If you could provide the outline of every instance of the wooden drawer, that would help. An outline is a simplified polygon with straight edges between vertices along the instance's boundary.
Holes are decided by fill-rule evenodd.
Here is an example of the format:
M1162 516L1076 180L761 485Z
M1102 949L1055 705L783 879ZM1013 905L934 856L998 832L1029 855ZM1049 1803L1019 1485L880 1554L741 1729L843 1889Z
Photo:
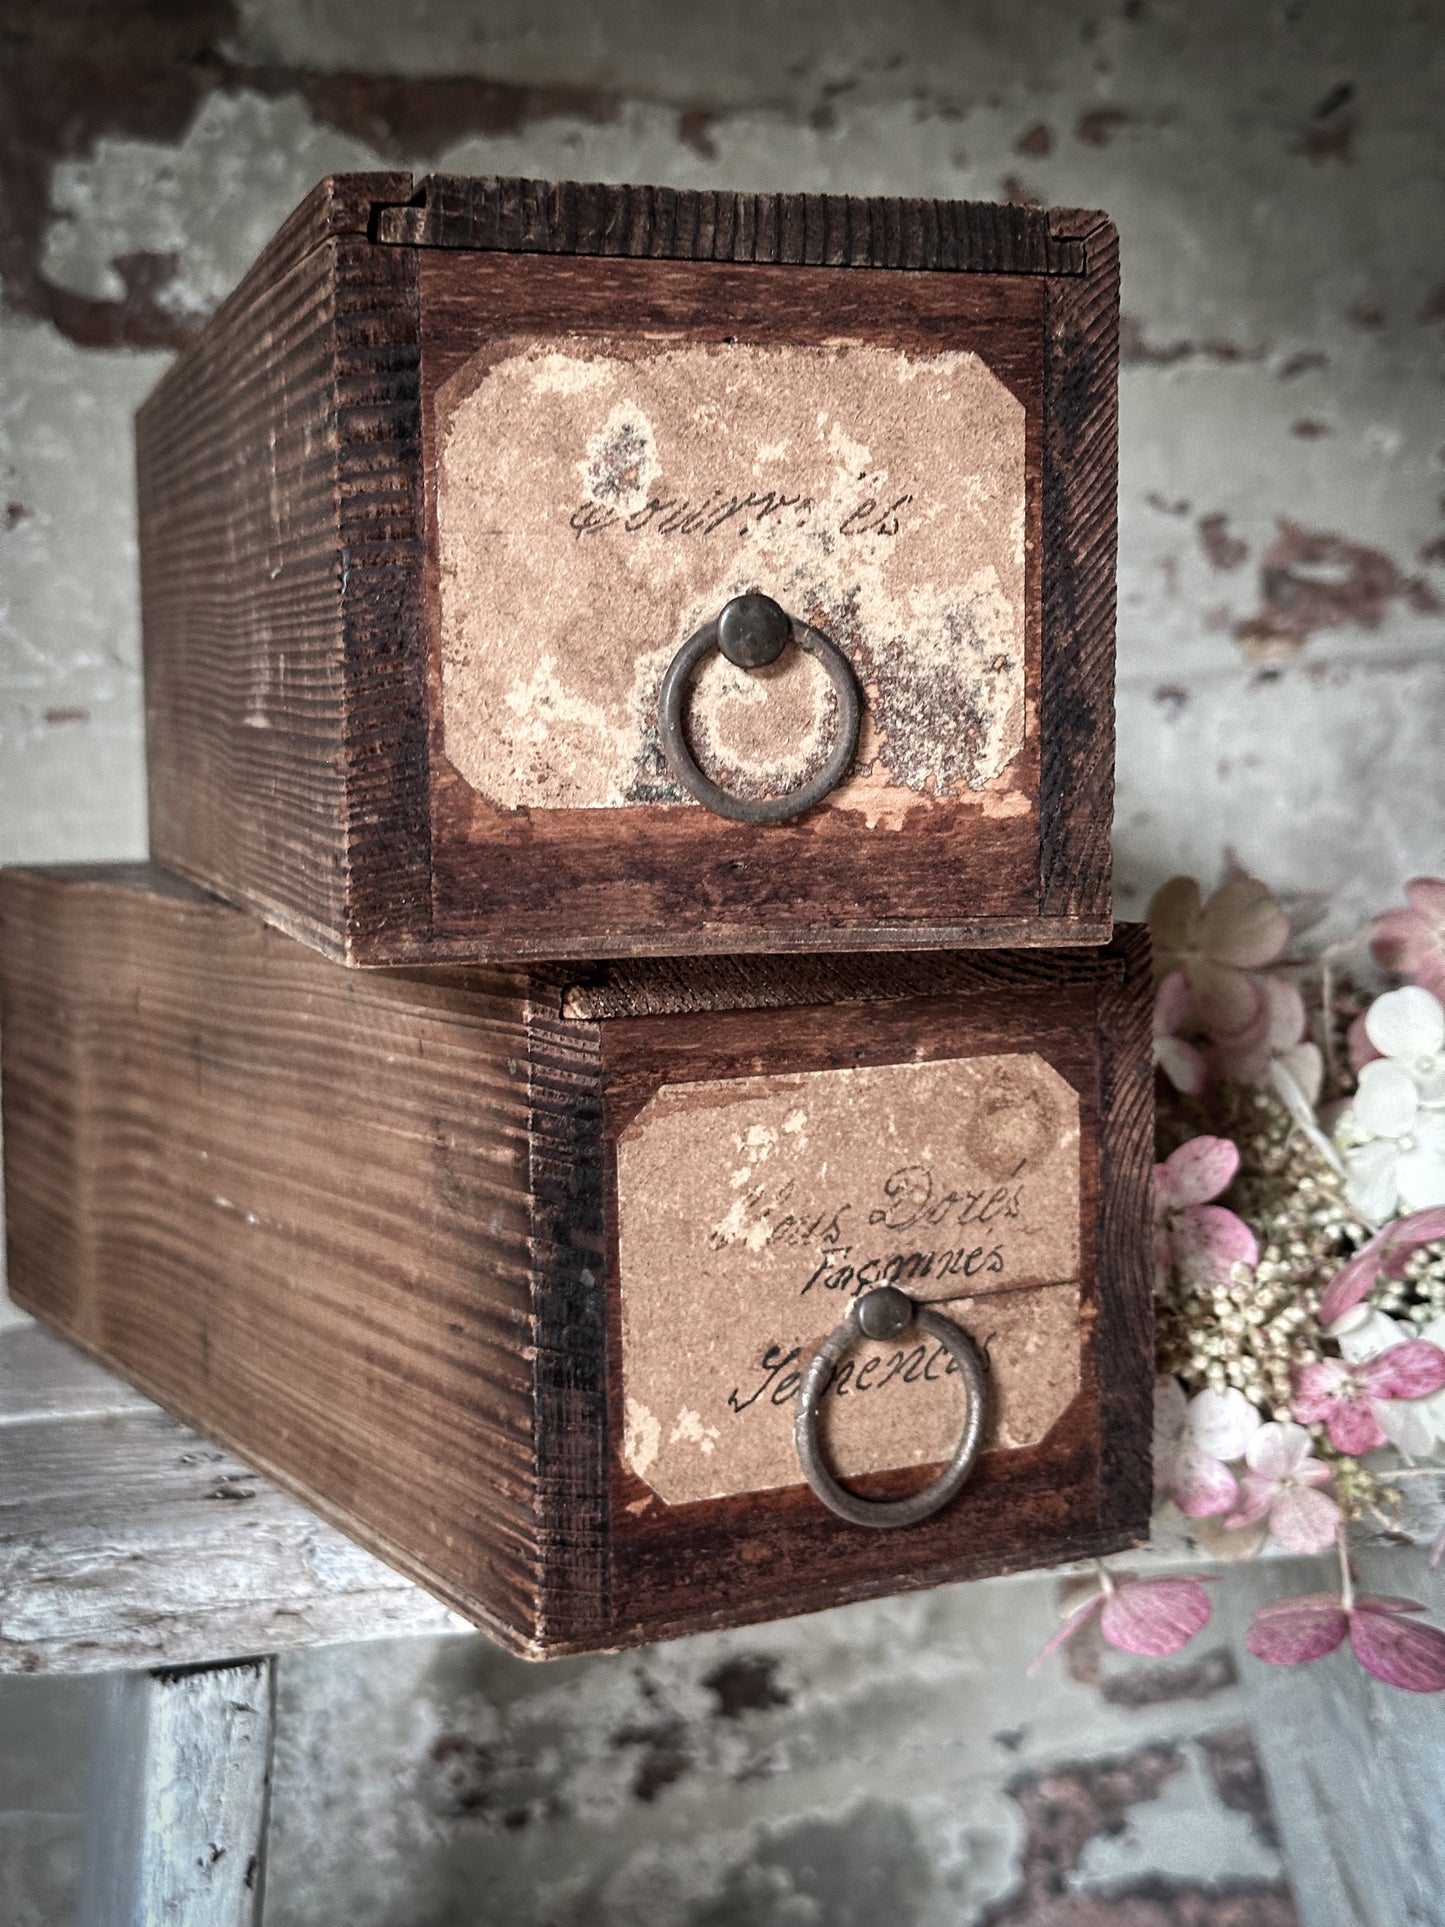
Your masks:
M349 964L1096 942L1110 934L1118 249L1104 215L963 204L707 194L530 183L351 175L318 188L158 386L137 419L153 855ZM677 688L674 736L662 724L668 665L738 596L765 595L785 613L776 661L748 668L710 647ZM697 796L669 742L744 812L797 795L839 753L841 775L816 806L780 821L733 820ZM861 711L854 752L839 735L850 689Z
M1148 1205L1151 1139L1147 940L1129 928L1108 949L874 958L351 973L181 882L147 869L8 872L1 882L7 1212L13 1297L517 1650L534 1656L605 1648L1117 1548L1147 1529L1152 1359ZM987 1366L984 1452L957 1497L919 1523L884 1531L836 1517L805 1482L793 1441L802 1372L851 1304L887 1283L946 1316ZM844 1483L870 1502L900 1500L932 1480L960 1432L965 1401L947 1355L915 1326L894 1341L851 1346L819 1399L824 1452Z

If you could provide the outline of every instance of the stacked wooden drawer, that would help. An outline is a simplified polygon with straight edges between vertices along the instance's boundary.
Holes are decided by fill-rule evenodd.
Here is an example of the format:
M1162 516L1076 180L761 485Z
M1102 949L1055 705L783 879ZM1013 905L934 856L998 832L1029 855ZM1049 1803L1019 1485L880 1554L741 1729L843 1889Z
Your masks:
M1149 967L1143 935L1109 919L1117 281L1113 230L1102 216L982 207L350 175L313 194L141 410L138 449L154 868L10 873L1 886L10 1289L26 1305L525 1653L590 1650L1122 1546L1145 1529L1149 1494Z

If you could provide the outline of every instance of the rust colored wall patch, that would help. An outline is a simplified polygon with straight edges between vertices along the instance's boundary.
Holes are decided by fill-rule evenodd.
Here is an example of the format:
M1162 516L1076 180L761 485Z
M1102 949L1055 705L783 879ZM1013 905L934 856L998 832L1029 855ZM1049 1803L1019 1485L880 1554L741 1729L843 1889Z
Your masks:
M503 808L596 808L685 800L661 755L656 723L658 685L679 645L736 594L760 589L828 634L849 656L868 703L856 770L825 807L851 807L887 821L935 796L990 792L1006 802L1025 729L1025 408L974 352L913 353L874 344L685 343L570 336L562 340L519 337L487 345L442 385L437 398L437 496L442 704L446 755L476 791ZM829 753L834 704L823 670L793 649L774 668L751 675L714 656L696 677L689 728L700 764L745 795L763 796L806 780Z
M1080 1162L1078 1098L1040 1056L1023 1054L667 1085L652 1097L618 1142L618 1213L625 1428L620 1450L629 1468L669 1504L802 1483L792 1439L798 1383L807 1360L859 1290L889 1281L956 1318L987 1354L994 1423L985 1450L1013 1450L1041 1441L1080 1389ZM943 1461L953 1449L963 1415L962 1391L942 1352L908 1332L899 1343L856 1346L823 1401L823 1440L844 1476Z

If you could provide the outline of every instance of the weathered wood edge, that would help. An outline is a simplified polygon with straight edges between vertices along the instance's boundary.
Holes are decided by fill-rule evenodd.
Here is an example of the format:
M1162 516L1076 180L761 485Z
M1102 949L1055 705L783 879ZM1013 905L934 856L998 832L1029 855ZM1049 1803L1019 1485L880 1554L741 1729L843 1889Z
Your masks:
M336 402L336 497L340 554L340 616L343 654L343 753L346 776L345 860L347 877L340 960L351 963L392 953L397 932L425 943L432 926L431 836L425 679L425 550L422 472L420 291L416 250L377 247L363 235L328 241L333 252L336 305L333 372Z
M732 193L637 184L559 182L518 177L434 175L423 180L404 204L378 207L374 234L382 244L681 260L1068 276L1085 272L1086 246L1082 235L1044 209L1008 204L917 198L795 193Z
M1147 1539L1153 1498L1152 1441L1155 1345L1151 1245L1154 1108L1154 1076L1149 1034L1151 947L1146 926L1124 925L1104 955L1115 963L1099 986L1099 1139L1102 1153L1096 1243L1096 1280L1101 1338L1097 1353L1101 1441L1101 1526L1128 1532L1136 1544Z
M1058 212L1055 223L1084 233L1089 269L1081 278L1050 280L1045 291L1043 501L1044 554L1040 735L1040 914L1043 919L1108 917L1111 906L1111 839L1115 736L1114 708L1117 533L1119 274L1117 231L1107 217L1091 211Z
M1080 945L1058 950L1032 946L974 951L903 951L885 954L812 953L788 956L664 957L606 962L561 980L561 1015L588 1020L685 1012L760 1009L813 1001L831 1003L883 1001L975 989L1045 987L1098 982L1101 960L1115 950ZM1112 926L1124 947L1142 941L1141 926Z
M322 179L282 224L237 284L208 318L206 332L225 325L251 301L255 288L277 281L327 239L347 235L366 235L373 231L378 206L406 199L413 191L413 175L403 171L333 173ZM155 406L196 351L201 336L181 350L139 407L138 416Z
M556 987L542 982L538 1000L528 1000L528 1123L532 1223L536 1494L538 1586L533 1645L538 1654L573 1645L595 1649L612 1621L609 1498L610 1435L607 1392L607 1275L605 1259L603 1179L603 1072L600 1034L595 1026L560 1019Z

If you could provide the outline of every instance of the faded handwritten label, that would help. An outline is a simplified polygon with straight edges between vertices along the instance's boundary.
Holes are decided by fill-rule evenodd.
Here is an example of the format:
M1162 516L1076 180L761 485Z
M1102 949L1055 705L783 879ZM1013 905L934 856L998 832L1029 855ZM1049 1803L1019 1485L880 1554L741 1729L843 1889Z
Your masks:
M662 756L656 713L661 678L681 643L737 593L762 590L825 631L847 654L864 689L867 713L856 769L827 805L890 815L956 795L1008 806L1026 723L1024 407L976 355L959 349L923 355L857 342L819 346L628 341L576 336L491 343L440 387L436 404L441 678L445 753L479 793L503 807L592 808L686 801ZM773 794L810 776L830 752L837 706L826 674L811 656L796 650L756 675L711 656L695 677L687 726L702 767L746 796Z
M801 1483L791 1432L806 1362L860 1292L888 1282L957 1319L986 1355L993 1416L986 1450L1014 1450L1042 1439L1080 1389L1080 1162L1078 1098L1066 1081L1035 1053L757 1077L663 1087L622 1134L617 1155L625 1463L668 1504ZM823 1403L822 1439L843 1475L938 1462L951 1453L965 1410L957 1372L941 1348L911 1332L892 1344L859 1344L840 1362Z

